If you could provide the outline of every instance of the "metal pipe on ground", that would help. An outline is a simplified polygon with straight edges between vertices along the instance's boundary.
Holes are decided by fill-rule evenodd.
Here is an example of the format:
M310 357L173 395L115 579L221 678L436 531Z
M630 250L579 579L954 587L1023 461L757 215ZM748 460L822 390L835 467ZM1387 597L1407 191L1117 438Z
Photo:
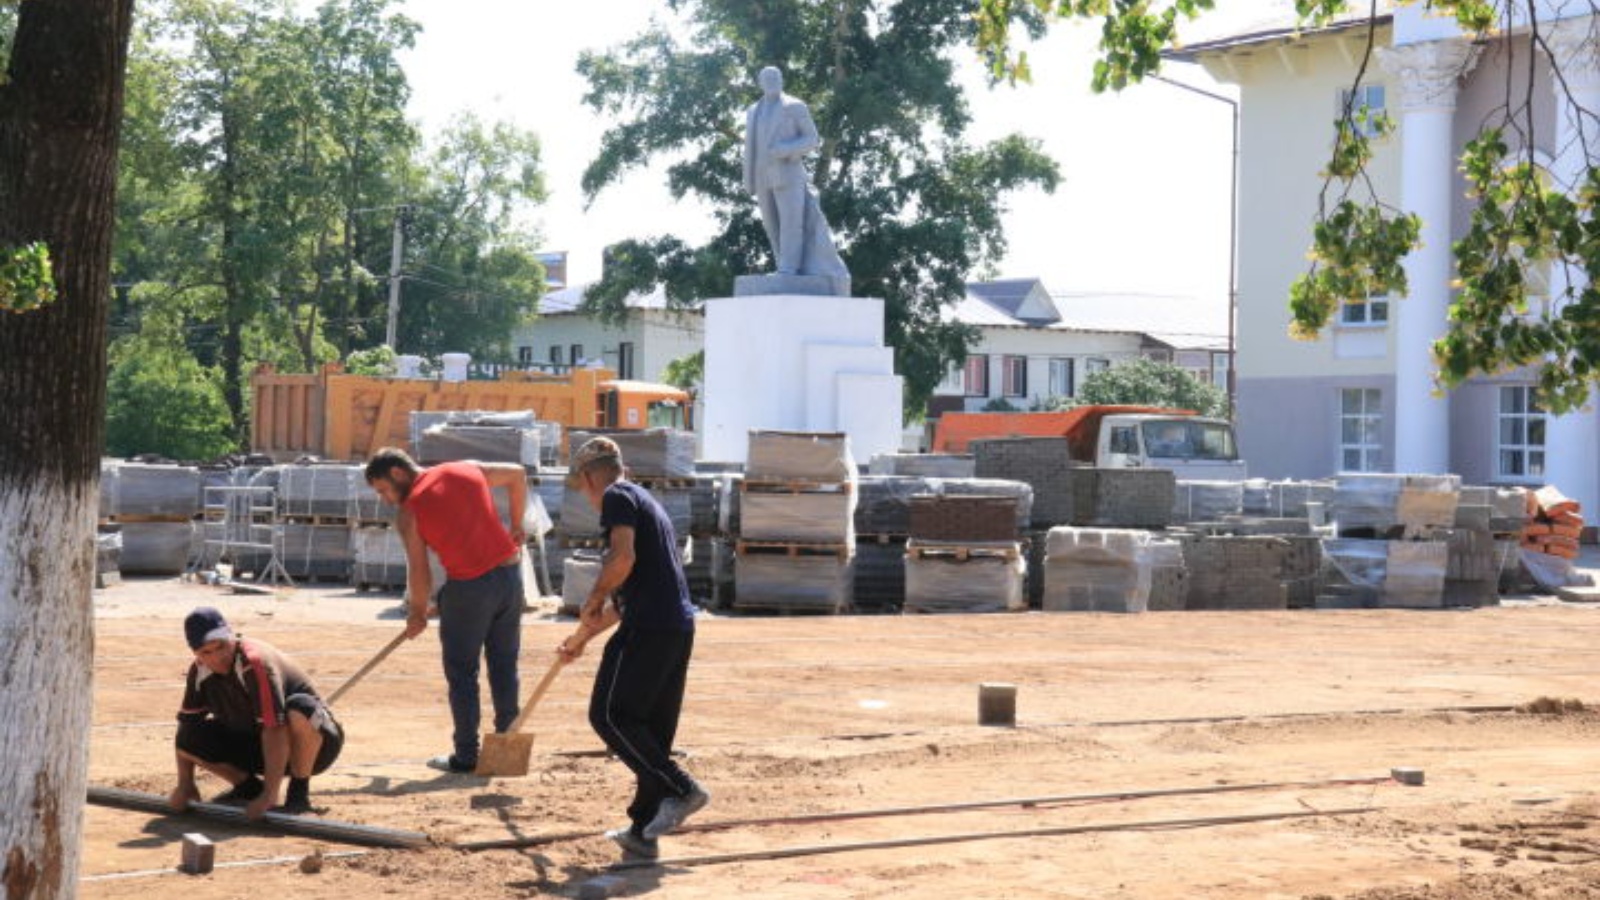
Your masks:
M260 822L252 822L247 819L242 808L212 803L191 803L184 813L174 813L166 797L134 791L90 785L87 792L88 802L97 805L159 815L193 815L248 830L268 830L354 845L398 849L413 849L430 845L431 839L424 833L383 828L306 816L267 812Z

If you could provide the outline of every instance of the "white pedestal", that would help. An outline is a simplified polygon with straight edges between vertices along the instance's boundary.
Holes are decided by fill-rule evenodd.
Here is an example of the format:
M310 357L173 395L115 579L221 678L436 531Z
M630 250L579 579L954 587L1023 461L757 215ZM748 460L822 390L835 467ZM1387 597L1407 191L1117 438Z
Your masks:
M850 435L852 456L863 461L898 448L902 423L900 378L893 373L893 351L883 345L883 300L846 297L780 294L712 299L705 306L705 371L702 457L712 461L745 462L750 429L844 432Z

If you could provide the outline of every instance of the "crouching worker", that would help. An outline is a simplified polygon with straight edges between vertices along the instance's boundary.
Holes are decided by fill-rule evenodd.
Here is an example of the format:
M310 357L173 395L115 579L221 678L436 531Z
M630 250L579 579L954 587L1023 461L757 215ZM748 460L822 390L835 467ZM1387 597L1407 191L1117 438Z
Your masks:
M178 783L169 800L177 811L201 798L194 778L198 767L228 782L232 787L212 802L243 805L248 819L257 820L268 810L298 815L311 811L309 778L326 770L339 755L344 741L342 729L301 668L271 645L237 636L217 609L202 606L189 614L184 623L186 638L195 658L188 671L175 743ZM287 774L288 792L281 806L277 805Z

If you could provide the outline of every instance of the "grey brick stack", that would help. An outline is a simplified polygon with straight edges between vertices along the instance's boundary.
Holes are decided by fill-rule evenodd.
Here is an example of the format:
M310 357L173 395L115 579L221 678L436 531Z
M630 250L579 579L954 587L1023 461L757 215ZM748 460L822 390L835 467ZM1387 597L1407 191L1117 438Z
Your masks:
M1148 551L1151 537L1147 531L1058 527L1050 530L1047 539L1042 604L1045 611L1117 612L1126 613L1143 612L1147 609L1151 586L1151 562Z
M1264 536L1200 536L1183 543L1184 563L1189 575L1188 610L1250 610L1283 609L1287 608L1287 596L1282 575L1289 550L1288 542L1278 537Z
M1243 512L1244 494L1244 482L1178 480L1175 484L1174 504L1171 521L1176 524L1219 521L1228 516L1237 516Z
M1117 469L1084 467L1071 469L1067 474L1072 490L1072 522L1076 525L1113 528L1164 528L1171 524L1176 500L1176 480L1172 471L1164 469Z
M1024 438L1020 437L972 441L971 446L975 460L975 472L978 477L1025 482L1032 487L1031 525L1043 529L1074 523L1074 490L1067 477L1068 470L1083 465L1071 459L1069 445L1065 439L1052 437Z

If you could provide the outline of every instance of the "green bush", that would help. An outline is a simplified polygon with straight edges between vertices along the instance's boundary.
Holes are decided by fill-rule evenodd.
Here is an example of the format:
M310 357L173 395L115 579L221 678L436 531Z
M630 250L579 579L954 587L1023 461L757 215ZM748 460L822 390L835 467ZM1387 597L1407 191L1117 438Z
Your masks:
M229 411L222 393L220 377L216 371L202 366L187 352L170 350L144 351L128 346L113 354L113 364L108 381L107 404L107 453L121 458L148 452L182 460L204 460L224 455L236 449Z
M1168 363L1139 359L1114 366L1091 375L1081 385L1077 398L1082 404L1124 404L1156 406L1192 410L1204 416L1223 417L1227 416L1227 398L1225 392L1213 385L1201 382L1184 370Z

